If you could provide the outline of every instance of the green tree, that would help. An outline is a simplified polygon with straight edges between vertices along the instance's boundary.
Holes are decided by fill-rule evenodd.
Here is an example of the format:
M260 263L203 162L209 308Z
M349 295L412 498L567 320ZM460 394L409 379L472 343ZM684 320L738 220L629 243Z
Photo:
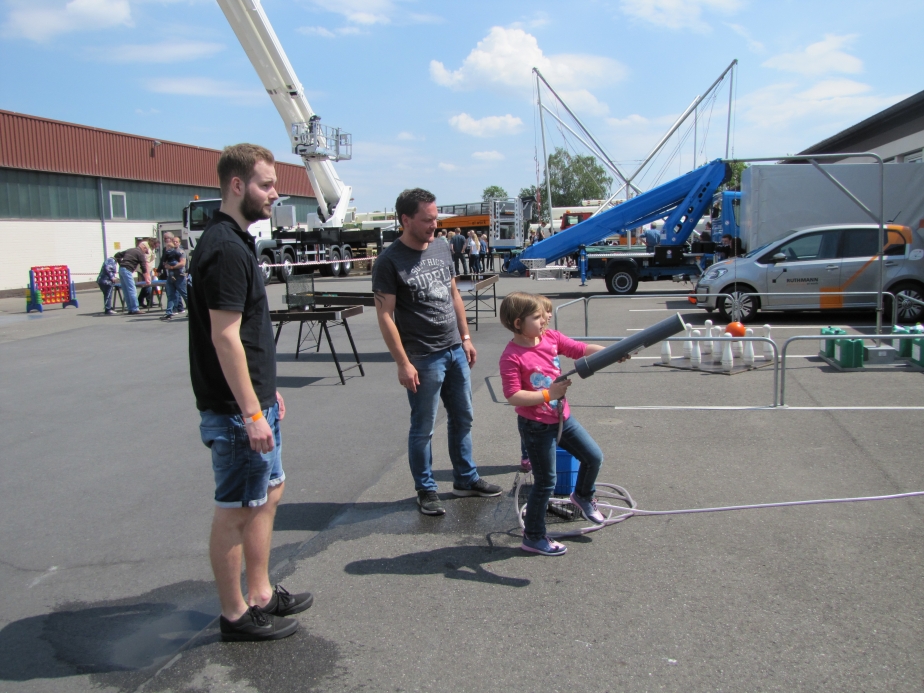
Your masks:
M592 155L573 155L559 146L549 157L549 172L551 184L552 206L558 207L579 205L583 199L601 199L609 197L613 179ZM546 190L546 180L542 181L542 191Z
M488 201L494 198L505 198L509 197L507 193L501 186L493 185L485 188L482 194L483 201Z
M748 168L749 164L741 161L731 161L729 164L732 170L730 178L724 185L722 189L727 190L741 190L741 179L743 171Z

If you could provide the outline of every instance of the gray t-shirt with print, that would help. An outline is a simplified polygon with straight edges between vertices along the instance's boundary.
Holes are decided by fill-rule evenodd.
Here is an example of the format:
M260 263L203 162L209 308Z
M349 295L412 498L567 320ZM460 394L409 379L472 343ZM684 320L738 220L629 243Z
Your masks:
M461 343L451 290L451 282L454 275L452 256L449 245L433 240L424 251L413 250L397 239L375 261L372 274L373 292L396 295L395 320L406 354L411 357L433 353Z

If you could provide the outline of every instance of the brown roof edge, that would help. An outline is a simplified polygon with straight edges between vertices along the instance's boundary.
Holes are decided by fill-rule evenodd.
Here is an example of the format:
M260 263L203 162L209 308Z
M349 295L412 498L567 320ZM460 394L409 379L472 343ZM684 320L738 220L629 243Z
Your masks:
M220 151L156 138L114 131L8 111L0 109L0 167L151 182L208 187L218 187L216 167ZM281 194L315 197L303 166L277 161L278 189Z

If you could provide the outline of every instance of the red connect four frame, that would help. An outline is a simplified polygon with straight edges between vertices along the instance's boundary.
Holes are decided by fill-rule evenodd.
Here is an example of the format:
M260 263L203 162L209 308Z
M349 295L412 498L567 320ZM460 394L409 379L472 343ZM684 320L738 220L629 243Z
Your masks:
M71 279L69 268L65 266L39 266L31 268L29 275L30 279L27 300L27 313L36 310L43 313L43 304L61 303L63 308L72 305L78 308L78 302L76 298L74 283Z

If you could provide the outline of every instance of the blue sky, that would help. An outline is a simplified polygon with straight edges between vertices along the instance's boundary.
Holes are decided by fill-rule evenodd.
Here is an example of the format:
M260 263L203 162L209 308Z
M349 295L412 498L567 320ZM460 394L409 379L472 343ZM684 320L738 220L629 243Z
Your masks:
M326 123L353 133L354 158L336 165L360 212L390 207L403 187L431 188L441 203L476 201L485 187L496 183L512 194L536 182L536 156L541 154L532 66L538 66L622 169L630 172L697 95L702 93L732 60L738 58L733 116L733 151L740 157L795 153L924 88L919 32L924 24L924 4L918 0L655 0L488 2L426 2L415 0L264 0L263 5L314 109ZM0 108L39 116L213 148L245 140L264 144L282 160L299 161L289 153L287 132L215 1L205 0L0 0ZM714 104L700 113L697 161L724 156L728 92L724 86ZM695 151L690 134L669 160L666 153L642 180L642 188L690 169ZM548 143L585 154L580 144L551 126Z

